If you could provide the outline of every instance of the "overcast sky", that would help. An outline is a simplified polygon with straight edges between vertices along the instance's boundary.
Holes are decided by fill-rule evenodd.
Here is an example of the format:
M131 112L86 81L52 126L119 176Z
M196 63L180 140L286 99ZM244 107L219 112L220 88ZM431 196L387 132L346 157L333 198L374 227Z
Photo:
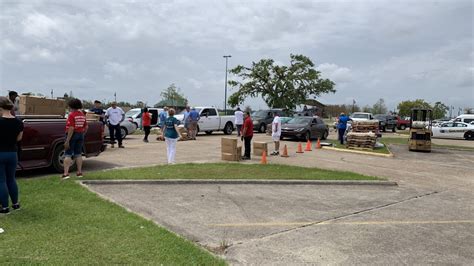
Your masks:
M141 100L152 105L160 100L160 92L173 82L180 87L192 105L213 105L222 107L224 100L225 55L230 54L229 66L248 65L262 58L272 58L280 64L287 64L290 53L303 54L311 58L323 75L336 83L337 93L323 96L318 100L330 104L351 104L354 98L359 105L373 104L378 98L383 98L392 110L400 100L423 98L431 102L440 101L459 107L474 107L473 0L413 1L224 1L85 0L79 1L0 0L0 94L6 94L7 90L32 91L48 95L53 88L57 97L72 90L75 96L85 99L112 100L115 90L119 100L134 102ZM246 102L256 108L266 107L259 98Z

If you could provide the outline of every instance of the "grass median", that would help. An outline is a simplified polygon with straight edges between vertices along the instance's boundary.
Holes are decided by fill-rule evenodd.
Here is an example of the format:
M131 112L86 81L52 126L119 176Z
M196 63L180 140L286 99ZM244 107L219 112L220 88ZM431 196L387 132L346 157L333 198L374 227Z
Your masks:
M350 172L326 170L315 168L311 168L283 165L237 164L239 163L213 163L211 164L188 164L164 165L149 167L114 170L90 173L85 179L93 179L97 180L110 179L274 179L297 180L378 180L379 178L372 176L368 176Z
M6 231L0 235L2 246L0 253L0 262L7 264L100 264L138 264L191 265L226 265L224 261L191 242L176 235L114 204L104 200L72 180L60 181L56 175L51 177L19 180L20 194L23 209L0 217L0 227ZM340 180L379 180L375 177L346 172L280 165L263 165L224 163L216 164L187 164L115 170L88 173L87 179L260 179Z

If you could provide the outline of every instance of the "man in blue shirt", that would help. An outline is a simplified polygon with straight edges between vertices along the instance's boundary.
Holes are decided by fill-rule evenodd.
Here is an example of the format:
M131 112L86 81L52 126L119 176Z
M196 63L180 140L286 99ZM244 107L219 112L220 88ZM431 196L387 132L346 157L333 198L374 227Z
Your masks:
M188 106L186 106L185 110L183 114L184 114L183 120L185 129L187 130L188 135L189 137L189 125L190 119L189 121L190 107Z
M190 136L189 134L189 139L194 140L196 140L197 130L198 121L200 120L200 116L198 111L193 107L191 110L191 112L189 114L189 130Z
M338 126L337 124L338 132L338 137L341 144L342 146L344 143L344 135L347 128L347 123L350 119L349 117L345 115L346 114L342 112L339 117L338 120Z
M163 130L165 122L168 116L168 107L164 107L163 111L161 112L160 112L159 116L159 120L160 128Z
M103 123L105 124L105 112L103 108L102 107L102 103L100 101L96 100L94 102L94 108L90 109L89 111L99 116L99 120Z

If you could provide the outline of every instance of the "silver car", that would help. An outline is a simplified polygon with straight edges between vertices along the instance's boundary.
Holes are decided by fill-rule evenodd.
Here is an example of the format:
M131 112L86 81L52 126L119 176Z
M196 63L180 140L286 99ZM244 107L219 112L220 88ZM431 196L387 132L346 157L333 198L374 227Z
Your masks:
M127 120L124 120L124 121L120 123L121 133L123 139L125 139L127 135L132 134L137 130L137 128L136 124ZM109 130L107 124L104 128L104 134L107 139L109 136Z

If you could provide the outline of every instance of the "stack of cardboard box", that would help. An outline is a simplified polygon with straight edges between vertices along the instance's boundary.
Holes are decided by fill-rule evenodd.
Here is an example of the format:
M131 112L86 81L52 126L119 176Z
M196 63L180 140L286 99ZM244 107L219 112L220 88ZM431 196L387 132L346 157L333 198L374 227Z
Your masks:
M242 152L242 147L238 145L238 139L234 138L221 138L221 152L222 160L229 161L239 161L241 160Z
M58 115L65 116L66 110L66 104L65 100L61 99L48 99L40 97L29 96L25 96L21 95L19 103L19 111L21 115Z
M253 154L256 156L262 156L264 151L265 151L268 156L268 143L264 142L255 142L257 141L253 142Z
M187 131L184 127L185 126L178 126L179 131L182 137L181 141L182 140L183 141L188 140L188 136Z

